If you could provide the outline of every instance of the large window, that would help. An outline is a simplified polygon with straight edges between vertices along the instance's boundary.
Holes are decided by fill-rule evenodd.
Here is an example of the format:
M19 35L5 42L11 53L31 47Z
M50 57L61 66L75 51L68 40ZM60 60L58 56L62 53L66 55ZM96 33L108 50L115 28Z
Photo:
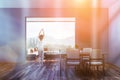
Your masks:
M58 49L65 50L67 48L74 48L75 44L75 19L74 17L66 18L44 18L36 17L38 18L34 17L27 17L26 20L26 45L27 49L37 47L38 36L41 29L44 29L45 36L43 40L44 48L47 48L49 50L60 50Z

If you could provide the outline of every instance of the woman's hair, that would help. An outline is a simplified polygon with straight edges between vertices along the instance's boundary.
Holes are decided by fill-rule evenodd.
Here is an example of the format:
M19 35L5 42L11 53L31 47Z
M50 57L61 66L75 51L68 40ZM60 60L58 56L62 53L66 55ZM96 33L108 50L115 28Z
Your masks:
M44 36L45 35L39 35L39 39L42 40L43 40Z

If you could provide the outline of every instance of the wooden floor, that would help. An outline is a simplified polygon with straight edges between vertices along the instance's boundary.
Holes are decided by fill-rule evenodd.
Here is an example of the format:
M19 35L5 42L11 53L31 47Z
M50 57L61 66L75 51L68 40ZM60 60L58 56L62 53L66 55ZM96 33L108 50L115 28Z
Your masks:
M67 72L66 71L65 67L64 62L63 60L60 61L59 59L56 59L52 60L48 60L43 64L45 65L40 65L39 63L34 61L30 61L23 65L20 65L16 66L16 68L12 70L9 70L9 72L5 72L6 74L0 76L0 80L120 80L120 72L119 72L120 70L116 70L118 69L113 67L109 68L109 70L106 70L105 75L101 75L103 74L100 72L95 72L91 74L93 75L84 75L84 72L80 71L75 71L75 69L73 67L69 68ZM6 66L2 67L1 70L6 70L4 69L9 68L9 64L6 64ZM0 66L2 66L1 64ZM1 71L0 73L1 75Z

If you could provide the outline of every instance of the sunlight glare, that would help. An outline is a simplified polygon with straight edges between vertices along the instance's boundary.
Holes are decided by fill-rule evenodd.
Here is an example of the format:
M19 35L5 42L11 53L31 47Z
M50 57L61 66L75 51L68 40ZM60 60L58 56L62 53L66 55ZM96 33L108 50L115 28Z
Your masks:
M99 1L95 0L92 0L92 7L95 8L97 7L97 2Z
M76 2L83 3L86 1L84 0L75 0Z

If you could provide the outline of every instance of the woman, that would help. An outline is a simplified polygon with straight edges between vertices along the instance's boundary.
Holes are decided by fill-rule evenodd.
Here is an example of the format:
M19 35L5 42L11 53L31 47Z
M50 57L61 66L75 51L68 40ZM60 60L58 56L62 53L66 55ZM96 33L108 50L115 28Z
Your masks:
M43 42L44 34L44 30L42 28L40 32L39 31L38 42L38 46L37 44L38 49L39 61L41 64L42 65L43 65L44 55L44 51Z

